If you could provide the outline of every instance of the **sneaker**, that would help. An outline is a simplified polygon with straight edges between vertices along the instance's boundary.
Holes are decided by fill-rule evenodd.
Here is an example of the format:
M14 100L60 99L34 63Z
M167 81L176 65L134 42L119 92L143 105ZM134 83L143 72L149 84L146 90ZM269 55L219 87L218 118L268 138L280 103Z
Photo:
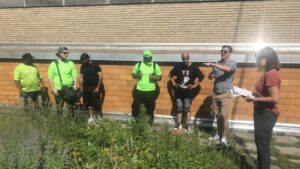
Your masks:
M179 124L178 126L173 129L177 130L182 130L182 124Z
M222 138L220 143L222 147L227 147L227 140L224 138Z
M88 120L88 124L91 124L95 122L94 118L92 117L91 116Z
M210 141L218 141L220 138L218 134L215 134L214 137L210 137L209 140Z
M191 128L189 127L188 126L185 130L186 133L190 133L191 132Z

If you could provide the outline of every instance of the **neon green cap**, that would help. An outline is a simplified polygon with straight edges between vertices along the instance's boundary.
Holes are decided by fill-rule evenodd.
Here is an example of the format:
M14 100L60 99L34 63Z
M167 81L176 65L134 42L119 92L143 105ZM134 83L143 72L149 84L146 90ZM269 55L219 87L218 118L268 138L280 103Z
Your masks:
M144 50L143 52L143 56L146 57L152 57L152 52L149 50Z

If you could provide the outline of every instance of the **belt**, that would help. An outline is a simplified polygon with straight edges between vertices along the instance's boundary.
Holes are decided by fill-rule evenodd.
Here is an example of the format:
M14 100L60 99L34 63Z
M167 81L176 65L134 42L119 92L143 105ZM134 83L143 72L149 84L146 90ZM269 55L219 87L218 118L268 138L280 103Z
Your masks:
M216 92L212 93L215 95L218 95L227 94L231 92L219 93L214 93Z

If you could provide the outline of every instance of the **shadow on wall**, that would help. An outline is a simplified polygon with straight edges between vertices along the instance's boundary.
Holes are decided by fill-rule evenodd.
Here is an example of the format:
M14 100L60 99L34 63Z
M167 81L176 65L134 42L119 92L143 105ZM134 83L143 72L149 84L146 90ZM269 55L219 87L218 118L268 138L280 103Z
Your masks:
M177 110L176 101L174 95L174 86L173 86L171 81L169 80L167 83L167 88L169 96L170 96L172 105L170 106L172 106L170 110L169 114L174 117L178 115L177 114L176 108Z
M103 114L103 110L102 112L103 105L105 98L105 87L103 82L100 88L100 102L99 109L100 107L99 111L102 116Z
M202 104L199 108L195 115L195 119L194 124L200 124L199 127L201 126L201 128L207 131L213 131L213 126L214 118L212 104L212 96L207 96L204 100ZM196 121L200 118L200 119L205 119L203 120L199 123Z
M198 110L195 115L195 118L203 118L211 120L214 120L214 116L212 114L212 96L207 96L204 100L202 106L201 104Z

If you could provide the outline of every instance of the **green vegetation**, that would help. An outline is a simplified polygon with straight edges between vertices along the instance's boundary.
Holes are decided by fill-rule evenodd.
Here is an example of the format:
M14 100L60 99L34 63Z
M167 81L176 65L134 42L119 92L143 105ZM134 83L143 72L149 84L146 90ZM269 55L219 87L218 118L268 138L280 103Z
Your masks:
M231 168L229 169L240 168L241 163L239 154L232 149L221 150L212 145L203 142L203 138L199 137L199 131L195 130L189 134L184 133L175 135L169 130L170 126L164 125L152 127L147 123L147 119L143 118L138 122L134 121L122 122L106 120L99 121L92 125L87 125L86 120L87 117L81 112L77 112L72 116L66 114L62 116L57 114L53 111L34 111L26 112L11 108L1 111L0 116L0 168L12 169L43 168L55 169L68 168L88 169L99 168L120 168L124 169L139 168L155 168L159 169L170 168L210 169ZM203 134L206 140L208 135Z

